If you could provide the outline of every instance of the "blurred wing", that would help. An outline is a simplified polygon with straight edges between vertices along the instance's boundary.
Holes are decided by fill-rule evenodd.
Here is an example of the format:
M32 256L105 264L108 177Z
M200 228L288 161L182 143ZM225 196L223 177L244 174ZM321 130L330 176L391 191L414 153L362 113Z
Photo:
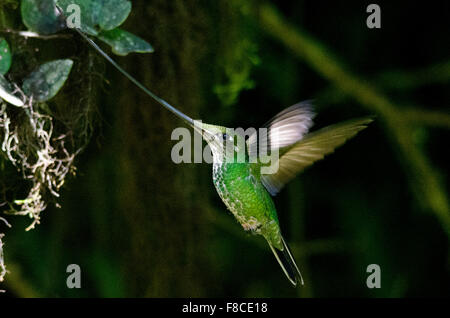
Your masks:
M249 156L258 156L258 148L263 149L268 150L280 148L288 146L300 140L308 131L313 124L312 120L315 115L312 110L312 105L310 101L305 101L289 107L279 113L263 126L264 129L260 129L259 133L254 133L246 140Z
M261 175L261 180L266 188L272 195L276 195L280 191L282 187L300 172L317 161L324 158L325 155L333 152L336 148L345 143L345 141L356 135L360 131L367 127L368 124L373 121L371 118L362 118L348 121L327 127L310 134L295 144L280 151L279 168L277 172L272 174Z

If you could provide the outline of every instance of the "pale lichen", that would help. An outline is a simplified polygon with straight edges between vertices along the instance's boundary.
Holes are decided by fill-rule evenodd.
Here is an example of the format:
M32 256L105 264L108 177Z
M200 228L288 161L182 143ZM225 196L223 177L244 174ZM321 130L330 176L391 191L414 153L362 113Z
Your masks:
M4 233L0 233L0 283L3 282L5 276L7 272L6 266L4 260L3 250L3 246L4 244L2 240L4 236ZM7 225L5 226L11 227L11 226L4 218L0 217L0 221L2 221ZM0 293L4 292L5 291L0 289Z
M67 174L75 172L73 164L74 159L80 150L71 153L65 147L66 134L62 134L54 137L53 120L51 116L41 113L39 105L22 95L25 101L24 106L20 107L21 115L25 117L20 124L12 124L9 111L13 111L12 107L19 108L3 103L0 108L0 136L2 141L1 149L10 163L15 166L25 180L29 180L32 185L25 199L15 200L10 205L10 210L6 213L17 215L26 215L33 219L27 230L34 228L35 224L39 223L41 212L46 209L47 205L45 198L47 193L59 198L59 191L64 182Z
M54 127L52 115L46 114L42 105L34 102L32 98L28 98L17 86L15 93L24 101L23 106L19 107L0 101L0 136L1 154L21 175L22 179L31 183L27 196L23 199L6 200L0 207L7 207L5 213L7 214L29 216L32 220L31 224L26 228L27 231L34 228L40 221L40 215L47 207L50 197L58 198L60 189L64 183L67 175L75 172L74 161L76 155L80 152L81 148L71 152L65 147L67 133L54 136ZM2 282L7 272L3 254L3 240L4 234L0 232L0 282ZM10 227L6 219L0 217L0 220Z

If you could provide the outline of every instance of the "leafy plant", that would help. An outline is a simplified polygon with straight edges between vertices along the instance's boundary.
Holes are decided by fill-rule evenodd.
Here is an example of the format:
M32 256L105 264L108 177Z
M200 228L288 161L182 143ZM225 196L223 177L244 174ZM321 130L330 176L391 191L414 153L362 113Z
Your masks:
M21 171L25 179L31 180L33 184L27 197L22 200L15 200L14 203L19 209L10 204L12 214L27 215L33 219L30 229L39 222L40 214L46 207L43 192L48 191L58 197L58 190L63 183L66 175L71 171L74 155L64 151L64 138L53 139L53 118L47 114L41 113L39 109L35 107L35 102L42 102L47 101L54 97L63 86L70 72L73 62L69 60L59 60L46 63L40 66L25 79L21 90L17 84L9 82L4 76L10 67L12 59L8 43L4 38L0 40L0 136L2 153L11 164ZM5 235L0 232L0 282L7 271L3 259L3 253L1 238ZM17 118L23 118L19 123ZM0 219L9 225L5 219Z
M75 4L80 10L80 30L89 35L94 36L111 46L114 54L121 55L126 55L132 52L141 53L149 53L153 52L152 46L140 37L118 28L128 17L131 11L132 5L130 1L126 0L22 0L21 7L22 20L29 30L36 33L46 35L56 33L68 27L65 22L66 16L70 14L70 10Z
M88 78L79 86L87 88L79 109L80 113L65 120L58 110L62 107L53 101L47 105L60 91L68 79L74 64L71 59L57 59L37 66L29 75L22 79L22 86L16 83L18 74L8 75L13 59L8 41L0 37L0 169L4 167L3 162L7 161L19 171L24 179L31 183L25 199L7 198L2 188L4 198L0 205L6 208L9 214L29 216L33 221L27 230L39 223L41 212L45 210L51 197L59 197L59 191L68 175L75 172L74 159L86 143L78 142L83 136L76 136L76 127L81 126L82 130L91 125L89 121L90 103L85 101L93 94L91 81L88 73L82 73ZM19 32L15 34L45 38L68 28L66 22L69 5L76 5L80 10L80 31L97 38L111 46L114 53L120 55L126 55L132 52L144 53L153 52L152 46L138 36L118 28L127 18L131 10L131 2L127 0L22 0L20 10L23 22L30 32ZM2 239L4 234L0 232L0 283L7 271L3 260ZM90 135L83 130L84 138ZM0 220L9 225L5 219L0 217ZM68 108L65 113L71 113Z

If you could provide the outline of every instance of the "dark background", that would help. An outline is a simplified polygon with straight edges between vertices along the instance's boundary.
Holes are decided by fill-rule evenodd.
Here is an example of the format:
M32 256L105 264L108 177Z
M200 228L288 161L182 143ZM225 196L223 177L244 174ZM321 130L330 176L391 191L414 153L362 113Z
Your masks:
M258 127L284 108L302 100L314 99L317 113L313 130L345 119L372 114L378 116L373 124L330 156L307 169L274 198L283 232L304 275L305 287L292 288L262 238L247 235L227 211L214 189L209 164L175 164L170 160L171 132L182 123L146 96L116 71L100 59L79 39L47 41L11 42L40 48L38 60L71 57L77 61L79 74L87 57L94 59L97 74L91 94L96 110L92 120L94 130L89 143L77 160L77 176L66 183L58 209L51 205L42 215L41 225L29 232L22 231L31 221L22 217L7 217L14 228L4 230L5 260L10 272L3 285L9 296L24 297L297 297L406 297L450 295L449 262L450 212L448 198L450 75L450 3L445 1L411 2L377 2L381 8L381 29L368 29L366 23L368 2L319 1L273 1L133 1L133 10L124 27L151 42L156 53L113 58L153 91L194 118L229 127ZM66 288L66 266L73 263L80 264L82 272L82 289ZM381 268L381 289L369 289L366 285L368 264L379 264ZM84 95L71 96L71 85L76 87L79 79L72 79L60 101L88 98ZM0 7L6 14L19 16L18 9Z

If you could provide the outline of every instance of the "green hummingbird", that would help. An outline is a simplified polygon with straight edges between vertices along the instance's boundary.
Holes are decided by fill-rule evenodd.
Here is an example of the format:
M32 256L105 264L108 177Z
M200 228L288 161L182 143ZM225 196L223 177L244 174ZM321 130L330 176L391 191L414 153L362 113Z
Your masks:
M313 123L314 114L311 102L307 101L293 105L280 112L264 125L264 129L249 135L234 133L232 129L215 125L205 124L194 120L153 93L122 68L88 37L82 31L75 29L86 41L123 74L147 94L190 126L200 133L211 149L213 157L213 183L219 195L226 206L245 230L264 237L286 276L295 287L299 281L304 284L301 273L287 244L282 235L275 206L271 196L276 195L283 187L288 182L304 169L333 151L368 125L373 120L369 117L355 119L329 126L312 133L308 132ZM267 162L260 157L261 149L277 154L275 161L277 169L269 173L263 173L263 168L267 168Z
M197 125L193 128L201 133L212 150L213 158L213 182L218 193L224 203L245 230L264 237L288 279L295 287L299 280L303 286L304 281L292 254L286 242L282 236L275 206L271 196L275 196L283 187L287 183L304 169L325 156L366 127L373 120L368 117L355 119L332 125L308 134L314 115L311 102L306 101L287 108L275 116L267 123L259 136L257 132L250 134L246 140L246 136L238 133L230 134L233 130L225 127L206 124ZM261 169L268 164L260 161L257 155L263 145L271 151L277 151L279 156L275 158L278 169L272 173L264 174ZM227 141L232 147L223 147ZM244 160L237 160L239 154Z

